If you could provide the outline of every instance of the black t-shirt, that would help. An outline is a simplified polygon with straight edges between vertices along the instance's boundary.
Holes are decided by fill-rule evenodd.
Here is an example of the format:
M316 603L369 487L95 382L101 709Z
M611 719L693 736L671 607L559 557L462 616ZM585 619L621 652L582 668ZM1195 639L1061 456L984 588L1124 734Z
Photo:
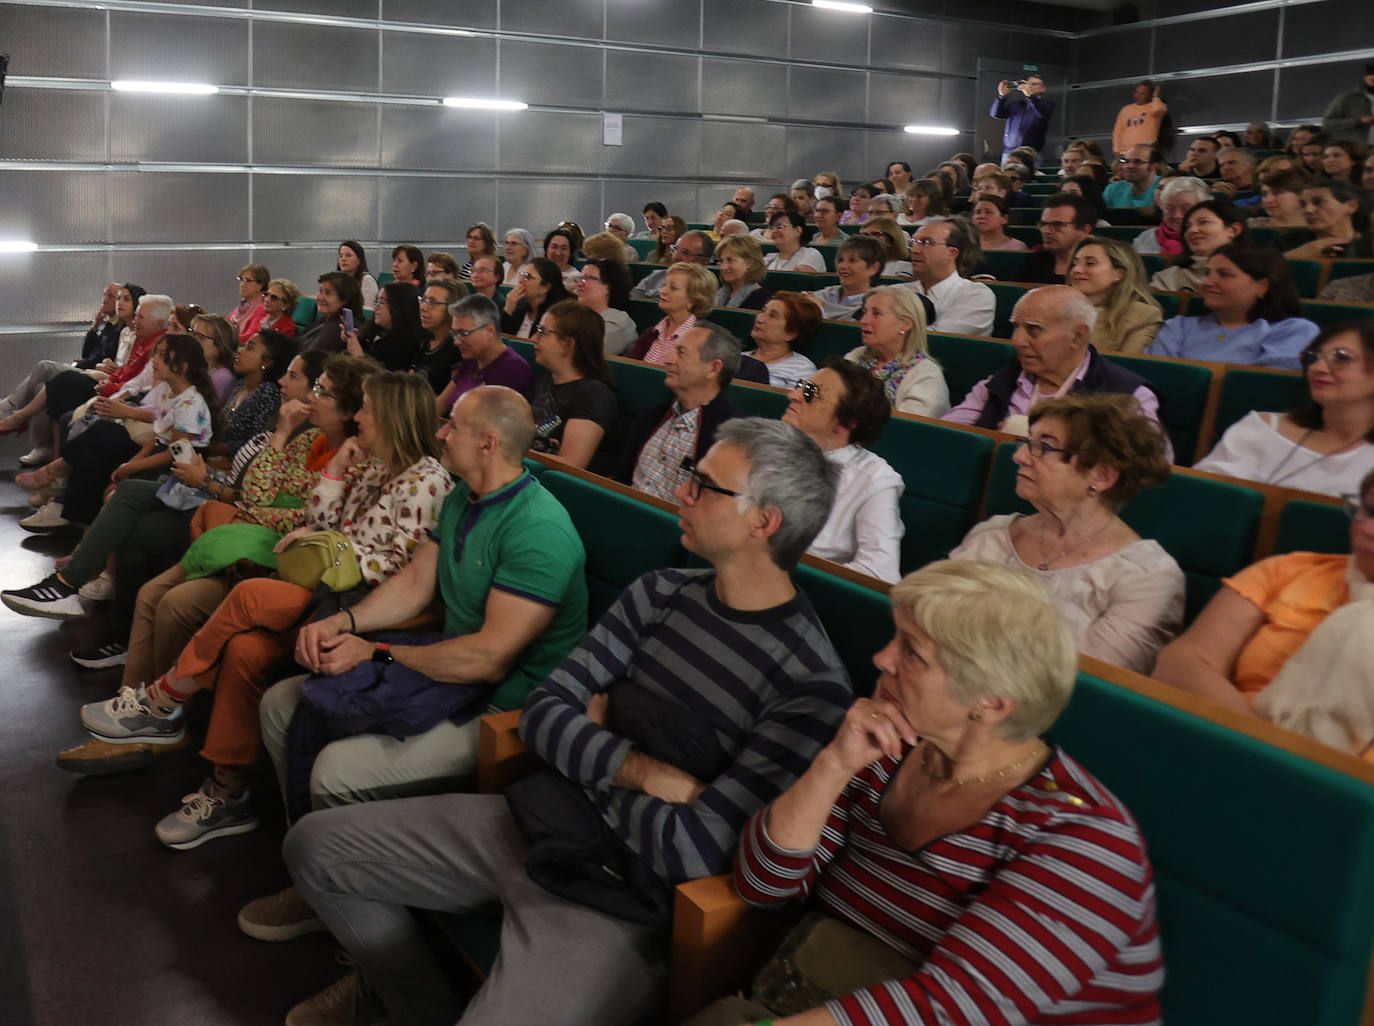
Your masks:
M602 381L584 378L562 384L555 384L549 372L540 370L536 380L531 404L536 431L532 448L537 451L557 454L560 450L563 433L568 421L578 419L590 420L602 427L605 433L597 451L603 451L612 447L619 416L619 403L615 391Z
M447 386L451 378L453 368L460 358L461 354L451 333L437 348L431 350L427 349L421 352L415 359L414 372L425 375L436 395L440 394Z
M1026 255L1017 272L1017 280L1029 283L1044 284L1065 284L1064 276L1055 273L1055 256L1050 250L1034 250Z

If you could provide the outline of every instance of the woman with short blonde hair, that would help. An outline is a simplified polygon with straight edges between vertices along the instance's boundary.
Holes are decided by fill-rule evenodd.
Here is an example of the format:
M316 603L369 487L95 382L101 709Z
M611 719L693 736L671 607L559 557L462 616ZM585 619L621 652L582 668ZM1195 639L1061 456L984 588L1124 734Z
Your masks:
M717 286L716 278L707 267L679 261L668 268L657 304L665 315L663 319L640 335L625 353L625 356L657 364L665 363L674 350L678 339L697 324L697 319L704 316L711 309Z
M849 352L845 358L870 371L883 385L886 398L896 411L938 418L949 408L949 393L942 369L928 353L926 315L920 298L913 290L900 286L882 286L869 291L859 321L864 345Z
M757 240L746 234L725 236L716 246L715 255L720 273L720 286L712 292L712 306L760 309L772 294L761 286L767 272L761 247Z

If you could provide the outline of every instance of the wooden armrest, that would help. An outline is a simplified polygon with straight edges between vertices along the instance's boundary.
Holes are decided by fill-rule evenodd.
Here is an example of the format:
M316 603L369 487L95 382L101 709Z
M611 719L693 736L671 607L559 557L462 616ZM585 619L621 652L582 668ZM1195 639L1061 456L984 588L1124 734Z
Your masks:
M500 794L510 784L543 765L543 761L520 740L518 733L520 709L482 716L479 726L478 792L486 794Z

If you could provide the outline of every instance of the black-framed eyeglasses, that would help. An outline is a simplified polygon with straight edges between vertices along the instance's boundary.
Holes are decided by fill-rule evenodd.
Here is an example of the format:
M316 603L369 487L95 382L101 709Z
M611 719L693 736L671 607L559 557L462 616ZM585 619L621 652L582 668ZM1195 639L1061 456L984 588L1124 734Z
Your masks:
M418 301L421 306L448 306L448 300L439 298L434 298L426 296L421 296Z
M1335 347L1327 350L1309 349L1299 354L1299 363L1305 369L1320 361L1325 362L1329 368L1334 370L1346 367L1352 364L1356 358L1355 354L1349 349L1344 347Z
M1067 462L1068 458L1080 454L1075 450L1071 450L1057 446L1039 439L1028 437L1022 437L1017 440L1017 449L1024 448L1033 459L1040 460L1051 454L1059 454Z
M680 465L681 469L687 474L686 486L688 498L694 502L698 499L703 489L728 497L738 498L743 496L743 493L722 487L711 481L697 470L694 460L690 457L684 457Z
M213 336L191 329L188 334L204 342L213 342L217 341Z
M272 292L267 292L265 295L265 299L273 300L278 302L285 303L287 299L283 296Z
M531 330L530 339L540 339L545 335L564 338L570 337L555 329L536 324Z
M1343 510L1353 522L1362 523L1374 519L1374 506L1364 502L1362 496L1351 494L1346 494L1341 496Z
M819 385L811 380L802 380L798 384L802 399L804 403L810 404L823 397L823 393Z

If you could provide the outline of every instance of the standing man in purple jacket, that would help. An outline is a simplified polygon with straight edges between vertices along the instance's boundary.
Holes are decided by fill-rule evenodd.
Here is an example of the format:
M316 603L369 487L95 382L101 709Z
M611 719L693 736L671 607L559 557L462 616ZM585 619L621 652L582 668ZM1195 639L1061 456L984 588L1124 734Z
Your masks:
M1047 86L1040 74L1032 74L1020 83L1005 79L998 84L998 95L990 108L990 116L1006 122L1003 140L1005 154L1020 146L1028 146L1039 152L1045 148L1048 124L1056 104L1045 95Z

